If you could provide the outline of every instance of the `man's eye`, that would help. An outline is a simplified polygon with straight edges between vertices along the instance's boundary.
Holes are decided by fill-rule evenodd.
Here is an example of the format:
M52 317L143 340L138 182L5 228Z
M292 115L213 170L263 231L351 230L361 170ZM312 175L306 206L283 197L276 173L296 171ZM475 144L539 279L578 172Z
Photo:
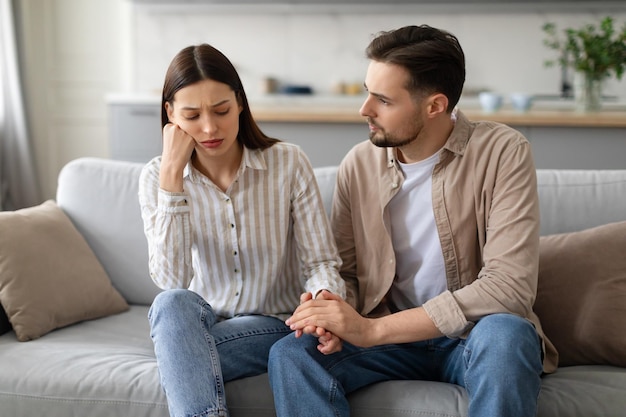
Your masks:
M384 99L382 98L380 98L378 99L380 103L384 104L388 104L388 102Z

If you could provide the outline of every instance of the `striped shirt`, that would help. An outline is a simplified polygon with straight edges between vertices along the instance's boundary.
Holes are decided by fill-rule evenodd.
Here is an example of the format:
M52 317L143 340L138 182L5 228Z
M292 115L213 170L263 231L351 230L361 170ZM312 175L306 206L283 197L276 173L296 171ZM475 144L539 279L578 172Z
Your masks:
M305 154L295 145L280 142L264 150L251 150L244 147L242 162L235 179L225 193L189 163L184 170L184 193L171 193L159 188L160 156L153 159L142 170L139 187L139 199L149 250L149 267L151 278L161 289L188 288L205 298L219 316L226 318L241 314L264 314L282 317L290 314L299 303L300 294L304 291L315 293L324 288L345 298L345 285L338 273L340 262L311 164Z

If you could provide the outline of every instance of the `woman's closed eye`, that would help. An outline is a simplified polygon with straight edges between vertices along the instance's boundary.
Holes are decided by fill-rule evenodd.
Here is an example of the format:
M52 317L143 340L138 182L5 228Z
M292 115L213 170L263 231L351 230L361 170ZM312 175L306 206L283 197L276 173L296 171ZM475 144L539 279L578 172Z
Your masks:
M222 116L228 114L230 110L230 107L226 107L228 108L222 108L214 109L215 114Z

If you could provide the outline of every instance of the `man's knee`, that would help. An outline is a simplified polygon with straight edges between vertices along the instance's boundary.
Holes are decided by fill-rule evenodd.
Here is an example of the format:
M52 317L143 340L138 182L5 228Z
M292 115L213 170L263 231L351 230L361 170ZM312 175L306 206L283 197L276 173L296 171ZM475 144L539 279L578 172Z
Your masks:
M502 314L494 314L483 317L471 332L476 331L488 334L488 335L504 337L512 337L516 338L522 336L536 335L536 331L530 321L512 314L500 313Z
M476 351L484 349L491 351L499 351L503 354L510 354L515 355L520 349L528 353L536 349L540 349L539 337L532 323L525 319L511 314L494 314L485 317L480 320L470 334L472 350Z
M296 362L304 356L310 356L306 353L312 350L317 351L317 339L309 335L304 335L297 339L293 334L289 334L273 344L270 350L269 357L269 365L290 362Z

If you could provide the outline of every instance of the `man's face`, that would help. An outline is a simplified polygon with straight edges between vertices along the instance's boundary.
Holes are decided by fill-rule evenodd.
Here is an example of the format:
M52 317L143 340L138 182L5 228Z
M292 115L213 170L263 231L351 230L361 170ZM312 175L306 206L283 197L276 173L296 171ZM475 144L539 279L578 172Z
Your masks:
M360 114L366 118L370 129L369 137L373 144L380 147L402 147L408 145L416 140L424 124L419 105L406 88L409 78L409 74L403 67L386 63L371 61L366 74L365 87L368 92L368 96L360 110Z

